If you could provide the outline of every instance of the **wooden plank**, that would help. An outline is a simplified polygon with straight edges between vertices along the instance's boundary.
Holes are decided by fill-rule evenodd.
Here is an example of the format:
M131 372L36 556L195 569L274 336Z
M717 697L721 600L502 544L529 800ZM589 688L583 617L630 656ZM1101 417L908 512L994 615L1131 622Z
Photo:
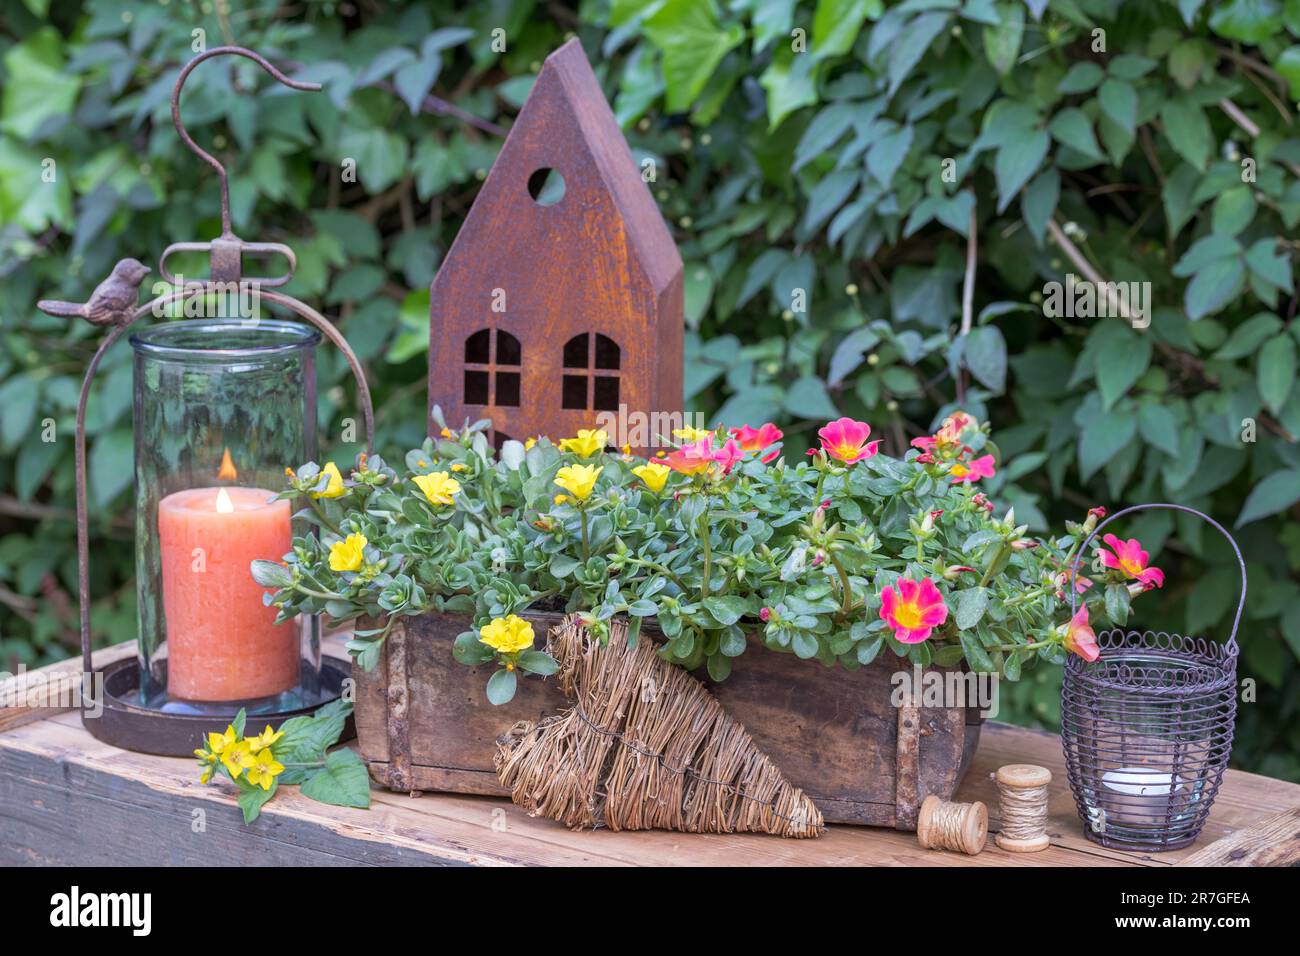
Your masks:
M1300 866L1300 805L1237 831L1193 853L1180 861L1179 866Z
M0 732L0 863L152 865L195 864L237 865L295 864L308 865L698 865L721 866L879 865L900 866L1162 866L1184 862L1282 863L1291 860L1277 848L1300 832L1300 786L1229 770L1198 846L1165 854L1131 854L1100 847L1084 839L1065 780L1058 736L994 723L987 725L958 800L985 800L996 830L998 801L989 774L1007 762L1033 762L1049 767L1055 776L1049 806L1050 848L1038 854L1008 854L991 845L977 857L921 849L913 834L874 828L831 826L819 840L797 841L753 835L698 835L667 832L571 832L545 819L533 819L504 799L430 793L416 797L375 788L371 810L331 807L311 801L291 786L278 794L255 823L245 829L229 782L199 785L194 761L125 752L89 737L75 712L58 712L53 717Z
M1087 854L1055 847L1028 860L992 848L976 858L921 849L912 834L857 827L832 827L818 840L798 841L755 835L700 835L665 832L571 832L547 820L531 818L510 803L496 799L445 794L410 796L375 789L371 810L332 807L310 801L292 787L277 795L254 824L243 829L232 786L198 784L194 761L127 753L94 740L81 728L78 715L69 713L0 736L0 834L0 862L250 865L424 863L442 865L608 865L801 866L806 865L1077 866L1092 863ZM205 810L207 832L191 834L195 810ZM139 840L139 832L156 834L158 839Z
M0 732L30 723L76 707L79 701L82 672L80 656L59 663L19 674L0 682ZM127 641L95 652L93 659L96 668L136 654L136 641Z

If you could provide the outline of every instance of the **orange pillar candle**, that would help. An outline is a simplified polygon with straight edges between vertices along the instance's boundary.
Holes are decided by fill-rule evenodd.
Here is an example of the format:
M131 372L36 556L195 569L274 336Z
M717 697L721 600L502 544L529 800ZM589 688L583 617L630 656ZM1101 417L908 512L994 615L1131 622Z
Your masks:
M160 502L158 511L164 614L166 623L168 696L195 701L232 701L270 696L293 688L299 679L299 637L293 622L276 625L277 608L263 606L264 588L252 579L249 566L254 559L279 560L291 549L290 503L263 489L230 486L190 489L169 495Z

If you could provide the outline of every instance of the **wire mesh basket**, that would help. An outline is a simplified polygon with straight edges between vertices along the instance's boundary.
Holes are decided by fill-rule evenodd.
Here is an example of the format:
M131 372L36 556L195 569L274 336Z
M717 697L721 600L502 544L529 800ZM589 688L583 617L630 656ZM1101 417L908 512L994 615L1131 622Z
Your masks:
M1160 631L1115 629L1097 633L1100 657L1092 663L1072 654L1066 664L1062 693L1062 738L1069 780L1087 839L1108 847L1131 850L1164 851L1187 846L1196 839L1210 811L1230 755L1236 711L1237 631L1245 604L1246 570L1240 550L1228 531L1210 517L1186 506L1157 503L1124 508L1097 526L1083 544L1072 570L1075 575L1089 544L1107 524L1123 516L1154 507L1182 511L1201 518L1220 531L1232 546L1241 570L1241 596L1226 643ZM1072 616L1078 595L1071 579Z

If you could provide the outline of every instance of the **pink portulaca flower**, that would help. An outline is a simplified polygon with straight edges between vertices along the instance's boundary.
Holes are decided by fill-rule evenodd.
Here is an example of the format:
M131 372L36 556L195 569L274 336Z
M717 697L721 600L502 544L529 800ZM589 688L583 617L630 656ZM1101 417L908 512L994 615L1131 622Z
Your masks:
M933 582L927 578L918 583L908 578L899 578L896 586L886 586L881 593L880 618L893 629L895 638L901 643L908 644L920 643L928 639L933 629L943 624L948 616L948 609L940 592Z
M721 466L722 475L729 474L730 470L744 457L744 449L733 439L728 439L722 447L713 452L712 461Z
M705 437L693 443L684 445L670 453L666 459L668 466L681 473L689 475L701 474L707 472L714 463L714 454L711 437Z
M744 451L763 451L780 441L783 437L783 432L776 426L769 422L756 429L746 425L742 427L730 429L730 433ZM760 458L765 463L769 463L776 459L780 453L778 448Z
M881 440L867 442L871 432L869 424L843 417L822 427L818 432L822 450L829 456L847 464L852 464L875 455Z
M995 474L994 459L992 455L986 455L967 462L958 461L953 463L948 471L951 476L952 483L972 483L982 478L991 478Z
M1119 570L1127 577L1140 582L1147 589L1164 586L1164 575L1161 569L1149 566L1149 556L1137 539L1122 540L1112 534L1106 534L1103 539L1105 544L1114 550L1098 549L1103 567Z

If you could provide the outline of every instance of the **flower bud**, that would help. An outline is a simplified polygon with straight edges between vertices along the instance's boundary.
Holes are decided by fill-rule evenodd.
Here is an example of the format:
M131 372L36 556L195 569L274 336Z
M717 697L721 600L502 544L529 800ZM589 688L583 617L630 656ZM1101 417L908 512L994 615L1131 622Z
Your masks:
M759 612L760 620L766 623L771 619L771 609L765 605Z

